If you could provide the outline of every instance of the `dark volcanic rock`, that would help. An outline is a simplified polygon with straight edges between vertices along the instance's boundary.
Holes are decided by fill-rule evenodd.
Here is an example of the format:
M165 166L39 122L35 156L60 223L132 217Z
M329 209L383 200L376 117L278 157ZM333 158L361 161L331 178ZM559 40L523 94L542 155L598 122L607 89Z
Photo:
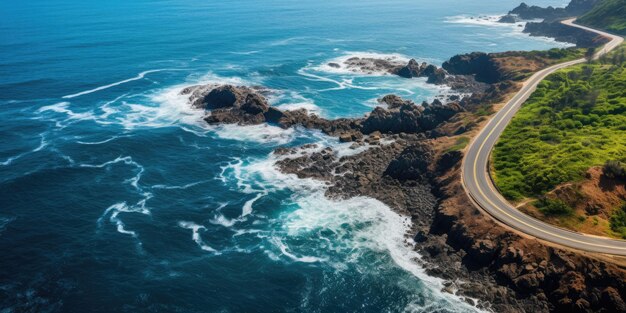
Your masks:
M265 99L260 93L261 89L255 89L241 86L223 85L202 85L189 87L182 90L181 94L189 96L189 100L193 107L205 109L210 111L209 115L204 119L210 124L230 124L234 123L243 124L259 124L266 121L264 114L271 108Z
M422 74L422 65L419 64L415 59L411 59L408 63L408 64L398 70L396 73L399 76L406 78L420 77Z
M269 108L267 101L263 97L256 93L249 93L240 108L247 113L254 115L266 112Z
M238 89L233 86L229 85L220 86L212 90L206 95L202 101L202 103L206 109L217 109L227 107L234 107L239 105L243 100L245 92L245 89Z
M434 100L432 104L425 102L420 106L416 105L411 101L407 101L394 95L388 95L379 100L382 103L387 103L389 107L386 109L378 107L373 110L361 124L361 132L368 134L375 132L398 134L401 133L417 133L434 129L457 113L465 111L458 103L454 102L443 104L438 100Z
M436 171L441 174L446 172L446 171L450 169L457 164L459 164L463 157L463 153L462 152L457 150L458 151L453 151L445 152L438 160L436 164Z
M389 110L378 107L374 109L362 123L362 132L365 134L369 134L376 131L383 133L416 133L422 131L419 121L422 114L423 108L411 103L401 105L399 108Z
M428 167L433 161L433 153L430 147L422 144L410 146L405 149L393 160L391 162L385 171L384 174L396 179L403 181L408 180L417 180L425 178L428 171Z
M420 64L414 59L411 59L408 64L394 72L393 73L399 76L406 78L423 77L427 77L427 82L433 84L445 84L446 72L442 69L430 64L424 62Z
M413 102L409 100L406 100L396 95L390 94L391 95L387 95L380 99L378 99L378 103L383 103L388 105L388 109L397 109L406 104L412 104Z
M456 55L449 60L443 63L443 68L451 74L462 75L473 75L477 81L490 84L497 82L501 80L501 73L492 58L488 54L481 52L472 52L474 53Z

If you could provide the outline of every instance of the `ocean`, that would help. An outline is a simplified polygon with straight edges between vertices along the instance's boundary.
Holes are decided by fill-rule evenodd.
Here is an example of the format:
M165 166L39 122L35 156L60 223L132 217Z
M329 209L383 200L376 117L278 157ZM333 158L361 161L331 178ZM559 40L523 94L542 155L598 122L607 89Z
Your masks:
M253 1L175 0L49 1L0 1L0 312L474 312L479 311L456 296L441 292L442 281L424 273L406 235L411 222L375 199L360 197L340 201L324 198L325 184L284 174L274 168L273 149L313 143L332 147L341 154L357 153L346 144L315 131L264 126L207 126L202 120L203 112L192 108L179 93L183 87L201 83L225 83L272 88L271 104L284 108L305 108L327 118L360 116L372 110L378 98L391 92L420 103L448 90L425 83L425 79L407 79L376 73L356 73L326 64L355 56L381 56L404 60L411 58L439 65L454 54L477 51L533 50L567 46L546 38L532 38L520 32L522 24L497 24L496 18L519 4L515 0L363 1L305 1L265 0ZM537 1L533 4L564 6L564 1Z

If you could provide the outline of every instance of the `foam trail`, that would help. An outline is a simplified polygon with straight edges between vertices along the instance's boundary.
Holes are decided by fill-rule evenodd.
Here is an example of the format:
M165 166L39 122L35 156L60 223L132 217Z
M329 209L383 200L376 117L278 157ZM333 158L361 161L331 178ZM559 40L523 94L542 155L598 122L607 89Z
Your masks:
M219 252L215 249L207 245L202 239L199 232L201 230L206 230L206 227L196 224L192 222L183 221L179 221L178 226L179 224L179 227L192 230L192 238L193 240L202 250L219 254Z
M8 166L9 165L14 161L28 154L40 151L47 146L47 142L43 134L40 134L41 140L39 146L34 149L30 151L19 154L15 156L10 157L6 160L2 162L0 162L0 165L4 166Z
M139 192L143 193L143 189L139 185L139 181L141 177L145 170L145 168L140 164L136 162L129 156L120 156L115 159L101 164L80 164L79 167L92 168L103 168L113 164L119 163L121 162L125 164L134 166L139 169L138 173L135 176L125 180L124 183L129 183Z
M77 141L75 142L77 143L85 145L97 145L106 143L114 140L119 138L130 137L128 136L113 136L113 137L100 141L95 142L91 142Z
M151 70L145 71L140 73L135 77L120 81L109 84L73 94L68 95L61 97L64 99L69 99L96 92L102 90L106 89L123 84L133 81L139 80L145 77L145 75L152 73L165 71L169 69L157 69L155 70Z
M116 225L116 229L119 233L129 235L135 238L139 238L136 232L132 230L127 230L125 224L119 217L119 213L139 213L145 215L151 215L151 213L146 207L146 201L152 198L152 194L144 193L144 198L134 205L130 206L125 202L119 202L112 205L108 207L97 221L98 226L101 227L105 217L110 214L109 219L110 222ZM138 243L141 245L141 242Z
M266 193L268 192L263 192L258 194L252 199L247 201L244 205L242 209L242 213L241 217L244 217L252 213L253 210L252 205L255 202L262 197L268 194Z
M276 246L278 246L281 251L282 254L286 256L295 261L299 262L308 263L323 262L326 260L325 259L312 256L301 256L299 257L290 252L288 248L279 238L274 237L273 236L272 241Z
M203 180L205 181L200 181L180 186L170 186L161 184L155 185L152 186L153 189L161 189L172 190L174 189L183 190L208 182L208 180Z
M238 222L240 222L244 220L242 219L229 219L224 216L225 215L219 214L217 216L209 221L212 224L216 225L220 225L227 228L231 227Z

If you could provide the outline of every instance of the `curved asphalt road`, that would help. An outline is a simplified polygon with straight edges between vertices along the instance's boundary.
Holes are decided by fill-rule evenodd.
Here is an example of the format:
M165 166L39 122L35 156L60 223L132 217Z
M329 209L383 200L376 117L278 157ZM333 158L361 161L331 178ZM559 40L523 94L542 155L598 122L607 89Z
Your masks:
M588 235L567 230L551 225L533 218L519 211L501 196L492 183L488 170L489 160L491 151L500 136L513 116L532 93L540 81L550 74L560 69L576 64L587 62L584 58L555 65L537 72L526 81L521 89L488 123L474 139L468 148L462 167L462 179L465 190L478 206L502 223L522 233L549 242L581 250L616 255L626 256L626 241ZM562 23L594 32L612 39L594 56L597 58L620 45L624 38L586 27L573 24L574 19L564 21Z

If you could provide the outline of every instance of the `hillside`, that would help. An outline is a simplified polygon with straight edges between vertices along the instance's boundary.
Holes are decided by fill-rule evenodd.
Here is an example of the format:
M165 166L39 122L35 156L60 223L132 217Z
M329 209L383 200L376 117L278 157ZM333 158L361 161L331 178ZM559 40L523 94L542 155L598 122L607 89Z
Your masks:
M607 30L607 31L622 35L626 35L626 0L602 0L589 12L578 19L579 23L586 25Z
M609 220L618 210L624 200L623 188L604 188L609 180L598 172L598 168L610 161L626 162L626 46L622 46L615 52L592 64L583 64L562 70L547 77L518 112L502 135L493 152L493 176L497 186L505 197L514 200L537 198L542 200L528 203L520 209L534 216L564 227L596 234L621 237L624 232L615 228ZM611 228L620 234L612 233Z

